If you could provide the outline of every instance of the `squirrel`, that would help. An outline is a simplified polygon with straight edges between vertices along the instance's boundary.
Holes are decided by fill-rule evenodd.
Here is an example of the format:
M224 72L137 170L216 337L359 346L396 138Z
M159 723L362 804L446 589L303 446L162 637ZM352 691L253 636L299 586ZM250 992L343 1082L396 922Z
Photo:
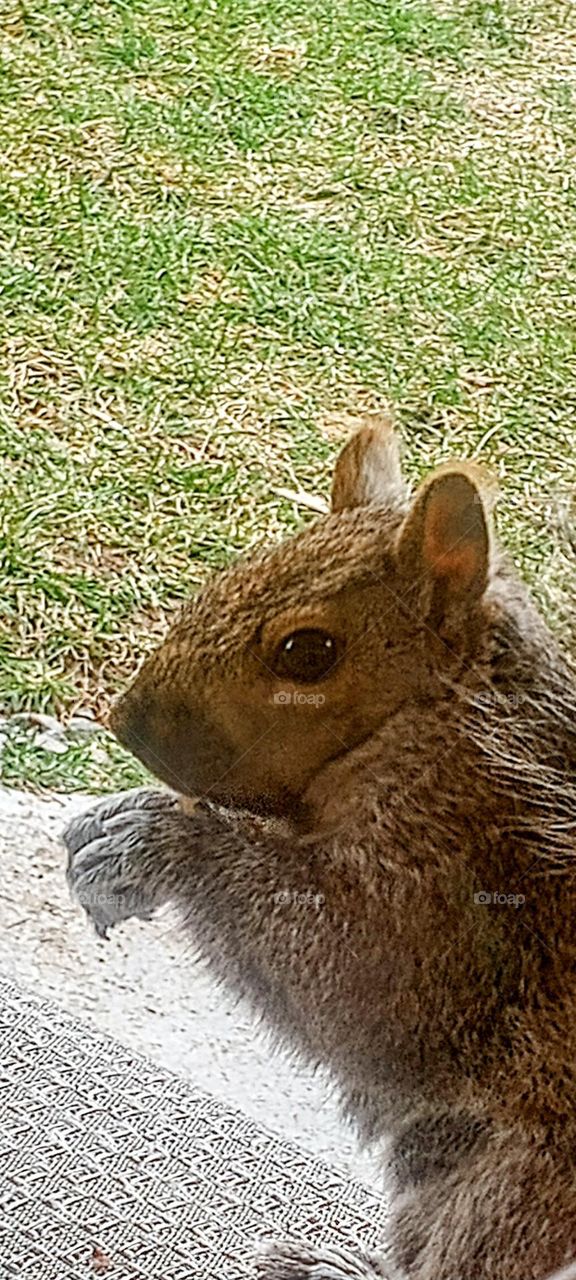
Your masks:
M362 1141L388 1144L387 1170L393 1189L393 1216L382 1254L326 1252L299 1242L271 1244L257 1262L264 1280L540 1280L576 1261L576 1027L574 922L576 863L576 677L507 557L495 543L483 476L471 463L441 465L412 495L403 477L397 436L385 418L370 414L336 460L330 512L284 543L223 570L182 612L110 714L115 735L169 788L140 789L103 800L66 829L69 884L101 935L129 916L145 918L169 901L216 977L247 1001L280 1041L328 1071Z

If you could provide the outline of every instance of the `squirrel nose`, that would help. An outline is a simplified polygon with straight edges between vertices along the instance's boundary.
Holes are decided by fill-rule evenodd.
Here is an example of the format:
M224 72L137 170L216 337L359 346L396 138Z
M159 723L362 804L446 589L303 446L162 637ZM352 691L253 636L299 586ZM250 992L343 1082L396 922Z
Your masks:
M140 698L136 699L129 692L118 699L112 708L109 717L109 725L118 741L128 750L141 759L144 750L149 749L150 737L150 723L149 704Z
M160 714L152 691L129 690L113 706L109 719L110 726L118 741L152 772L177 789L181 789L178 764L174 757L174 728L170 715Z
M109 718L109 724L118 741L154 774L176 790L185 794L189 793L188 776L192 717L185 706L178 701L164 703L153 688L141 686L138 681L120 697L111 710Z
M119 742L141 761L151 772L182 794L195 795L206 792L224 776L228 775L234 764L234 754L231 744L198 704L189 704L177 693L171 697L153 683L137 677L135 683L114 704L109 717L109 724Z

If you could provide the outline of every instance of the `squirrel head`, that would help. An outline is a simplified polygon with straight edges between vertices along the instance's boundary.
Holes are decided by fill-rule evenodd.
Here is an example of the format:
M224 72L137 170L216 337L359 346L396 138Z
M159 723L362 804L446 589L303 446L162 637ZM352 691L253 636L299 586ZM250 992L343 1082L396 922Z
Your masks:
M261 812L294 813L304 804L307 789L329 763L387 725L406 701L419 702L441 697L446 681L475 657L486 622L490 553L488 521L476 469L464 463L445 466L430 475L411 500L401 472L397 439L387 420L374 414L345 446L336 463L330 513L276 548L242 561L217 576L185 609L112 711L111 724L119 740L177 792Z

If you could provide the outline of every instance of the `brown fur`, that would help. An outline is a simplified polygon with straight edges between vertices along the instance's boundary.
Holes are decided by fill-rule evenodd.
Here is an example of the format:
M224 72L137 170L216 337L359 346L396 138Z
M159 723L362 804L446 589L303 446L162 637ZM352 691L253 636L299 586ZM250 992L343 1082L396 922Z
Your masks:
M493 543L480 476L464 464L439 469L409 501L390 427L376 419L345 448L335 472L333 512L290 542L221 575L183 614L116 707L112 723L120 739L177 792L201 801L185 814L170 793L147 793L107 802L68 832L73 886L100 928L169 899L177 903L197 945L229 988L247 996L281 1040L331 1071L348 1113L368 1141L391 1135L397 1201L390 1267L323 1268L287 1253L265 1264L268 1276L404 1275L413 1280L538 1280L576 1258L574 850L576 843L576 682L532 602ZM274 674L282 637L317 627L338 641L333 668L315 684L302 684ZM116 904L98 917L93 901L104 884ZM476 900L481 892L525 899L521 905Z

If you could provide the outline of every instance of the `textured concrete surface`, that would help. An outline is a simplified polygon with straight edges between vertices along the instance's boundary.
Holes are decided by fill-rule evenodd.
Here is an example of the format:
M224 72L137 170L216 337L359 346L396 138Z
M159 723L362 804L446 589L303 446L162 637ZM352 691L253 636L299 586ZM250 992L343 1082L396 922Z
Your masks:
M255 1027L248 1010L230 1002L193 957L169 913L161 915L150 925L131 922L116 930L108 943L97 940L78 908L70 902L64 877L64 853L58 837L69 815L93 802L89 797L38 799L30 794L0 789L0 971L8 978L54 1000L137 1051L148 1056L264 1124L371 1185L377 1182L376 1165L358 1151L352 1134L342 1123L326 1082L297 1067L267 1045L265 1036Z

